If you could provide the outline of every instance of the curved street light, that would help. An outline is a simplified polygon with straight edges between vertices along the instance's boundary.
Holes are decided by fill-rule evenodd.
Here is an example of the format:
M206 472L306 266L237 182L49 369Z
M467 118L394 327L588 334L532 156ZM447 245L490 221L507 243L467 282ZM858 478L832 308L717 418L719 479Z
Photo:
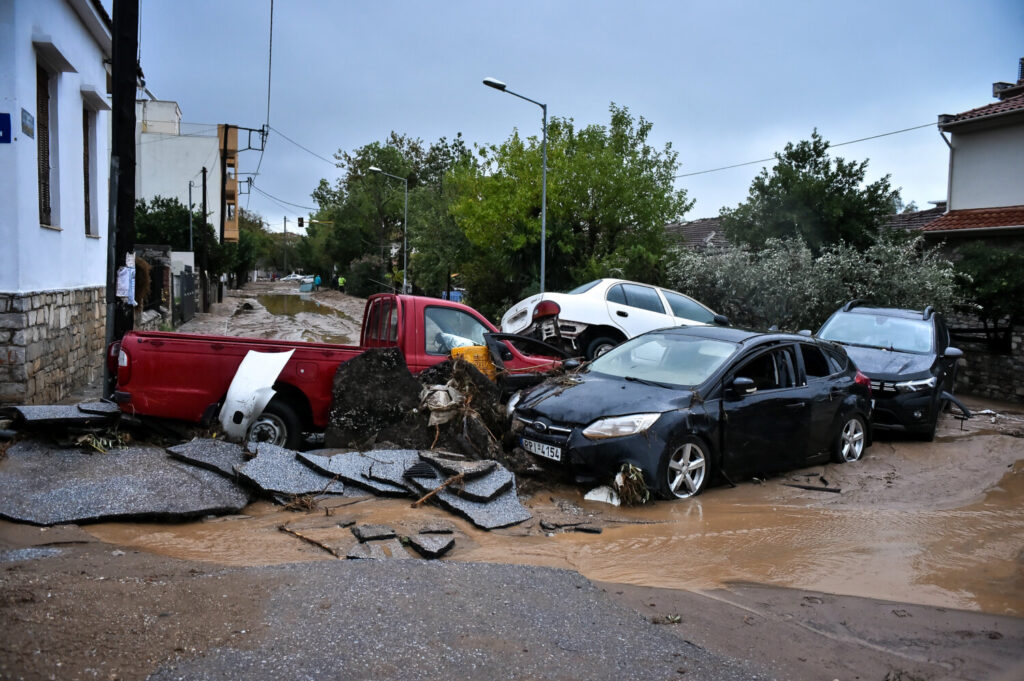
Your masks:
M374 166L370 166L367 170L384 175L388 177L403 181L405 188L404 215L403 224L403 285L402 290L403 294L408 293L407 280L407 245L408 191L408 179L385 172L381 168Z
M547 117L547 105L507 89L506 83L491 77L487 77L482 81L484 85L535 104L542 108L542 213L541 246L540 275L540 292L545 293L546 215L546 172L547 168L546 157Z

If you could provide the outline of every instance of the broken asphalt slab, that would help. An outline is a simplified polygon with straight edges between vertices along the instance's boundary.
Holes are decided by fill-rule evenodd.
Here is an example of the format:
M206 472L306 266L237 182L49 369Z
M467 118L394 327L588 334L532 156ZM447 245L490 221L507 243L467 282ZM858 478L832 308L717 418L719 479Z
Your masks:
M413 558L396 537L386 540L380 541L362 542L355 545L350 549L346 557L350 559L393 560L405 560Z
M475 501L458 495L447 488L442 489L433 496L443 507L464 517L478 527L489 530L515 525L530 519L533 515L519 502L514 482L503 492L486 502ZM439 475L435 478L417 477L412 482L425 494L435 489L446 480ZM506 470L501 468L496 470Z
M196 438L189 442L167 448L167 452L174 458L196 466L206 468L232 479L237 477L235 467L244 464L247 459L245 452L241 445L224 441L205 438Z
M257 456L234 468L241 477L269 494L296 495L321 494L344 494L344 484L331 475L326 476L312 469L297 458L297 452L268 443L260 443L255 447Z
M163 449L132 447L100 453L50 445L34 440L24 440L10 447L0 465L0 516L13 520L41 525L121 519L144 519L179 520L210 514L236 513L249 503L249 493L217 473L172 460Z
M382 459L373 457L379 454L379 451L363 452L349 452L324 456L331 450L315 450L298 454L299 460L322 474L332 477L337 476L347 484L351 484L383 496L409 496L410 492L405 486L376 480L371 477L370 472L371 466Z
M434 559L439 558L445 554L453 548L455 544L455 539L450 535L422 534L407 536L406 540L423 558Z
M92 402L75 405L25 405L9 407L0 410L0 415L10 415L15 425L29 428L56 425L77 426L81 427L111 425L120 418L121 412L116 404L101 402Z
M365 542L375 540L390 539L395 537L396 533L394 529L385 525L369 524L357 525L351 527L352 534L361 542Z
M575 572L530 566L406 560L362 561L348 560L224 570L226 580L262 585L252 595L261 602L254 619L233 623L232 627L249 631L243 643L189 647L153 670L150 681L192 680L247 681L254 679L331 679L416 681L443 678L483 681L495 679L589 679L595 681L637 681L651 679L699 679L703 681L753 681L772 677L767 670L707 651L648 621L635 611L612 602L593 584Z

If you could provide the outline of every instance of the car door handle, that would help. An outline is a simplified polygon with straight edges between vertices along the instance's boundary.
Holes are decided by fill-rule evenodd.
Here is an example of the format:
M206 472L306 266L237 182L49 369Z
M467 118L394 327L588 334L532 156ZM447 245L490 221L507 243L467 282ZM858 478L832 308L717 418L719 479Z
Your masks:
M795 403L786 404L786 408L791 409L801 409L806 406L806 402L799 402Z
M621 317L628 317L628 313L624 311L620 310L616 312L617 315Z

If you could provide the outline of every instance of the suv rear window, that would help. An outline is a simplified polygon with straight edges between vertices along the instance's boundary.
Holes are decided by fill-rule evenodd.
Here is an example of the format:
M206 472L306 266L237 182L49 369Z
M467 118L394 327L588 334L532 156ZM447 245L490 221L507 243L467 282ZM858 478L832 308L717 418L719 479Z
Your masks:
M934 332L931 320L911 319L886 315L840 311L833 315L820 330L818 336L823 339L847 344L921 354L926 354L934 351Z

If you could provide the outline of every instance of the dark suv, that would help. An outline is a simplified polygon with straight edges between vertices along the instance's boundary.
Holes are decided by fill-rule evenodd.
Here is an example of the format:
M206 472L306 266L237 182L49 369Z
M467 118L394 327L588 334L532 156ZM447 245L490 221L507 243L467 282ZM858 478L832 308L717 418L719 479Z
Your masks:
M952 396L958 360L963 354L961 350L950 346L950 335L942 317L929 306L922 311L870 306L857 299L848 303L830 317L816 334L820 338L843 344L858 367L872 380L873 427L911 433L929 441L934 438L938 416L947 402L953 402L969 417L969 411Z

